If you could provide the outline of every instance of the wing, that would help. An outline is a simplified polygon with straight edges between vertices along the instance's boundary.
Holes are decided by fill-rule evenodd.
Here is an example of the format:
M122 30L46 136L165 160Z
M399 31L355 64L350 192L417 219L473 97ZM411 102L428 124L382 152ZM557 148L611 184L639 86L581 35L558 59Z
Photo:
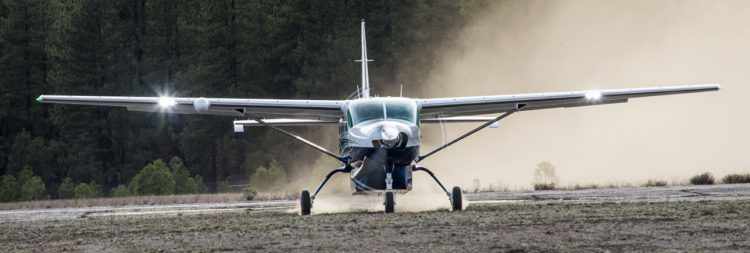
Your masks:
M119 107L123 107L130 111L160 112L186 114L200 114L233 116L238 117L242 116L254 118L291 118L314 119L339 119L342 115L342 106L346 104L344 100L302 100L280 99L248 99L226 98L152 97L93 96L40 95L36 100L43 103L81 105Z
M625 89L598 90L545 93L537 93L509 95L482 96L424 99L418 100L421 107L420 116L425 119L443 117L476 115L506 112L520 108L527 110L584 106L626 102L631 98L711 91L716 91L720 89L720 84L702 84L700 85L688 85Z

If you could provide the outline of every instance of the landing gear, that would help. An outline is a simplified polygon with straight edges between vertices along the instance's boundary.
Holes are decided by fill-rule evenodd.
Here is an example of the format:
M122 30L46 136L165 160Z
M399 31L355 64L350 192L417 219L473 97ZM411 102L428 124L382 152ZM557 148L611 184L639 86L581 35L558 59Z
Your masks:
M325 178L317 188L315 192L311 197L310 193L306 190L303 190L300 195L300 214L304 216L305 215L310 215L313 201L317 195L322 189L330 179L331 177L337 173L347 173L351 172L352 168L347 166L342 168L336 169L327 174Z
M306 215L310 215L312 206L312 203L310 195L308 191L304 189L301 193L300 198L300 214L304 216Z
M385 203L384 201L385 209L385 213L393 213L394 211L395 206L394 193L392 192L386 192L385 195Z
M452 188L451 201L452 211L461 211L463 207L462 202L462 192L460 187L456 186Z
M452 193L447 190L444 186L430 170L424 167L414 167L412 171L423 171L430 175L433 179L440 187L445 193L448 197L451 203L451 207L453 211L459 211L463 209L462 200L462 193L461 188L457 186L452 189Z

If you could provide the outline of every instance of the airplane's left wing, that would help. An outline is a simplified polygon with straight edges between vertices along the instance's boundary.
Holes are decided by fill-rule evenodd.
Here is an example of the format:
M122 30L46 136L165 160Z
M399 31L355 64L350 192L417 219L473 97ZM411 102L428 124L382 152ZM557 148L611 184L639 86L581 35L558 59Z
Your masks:
M56 95L41 95L36 100L43 103L80 105L122 107L132 111L158 112L188 114L199 114L233 116L238 117L242 116L254 118L287 118L310 119L339 119L342 115L342 106L346 104L344 100L304 100L282 99L256 99L222 98L162 97L135 97L113 96L78 96Z
M625 89L597 90L563 92L484 96L423 99L418 100L421 107L420 116L424 119L487 114L507 112L519 109L529 110L585 106L616 103L625 103L631 98L711 91L717 91L721 87L717 84L703 84L699 85L685 85L643 88Z

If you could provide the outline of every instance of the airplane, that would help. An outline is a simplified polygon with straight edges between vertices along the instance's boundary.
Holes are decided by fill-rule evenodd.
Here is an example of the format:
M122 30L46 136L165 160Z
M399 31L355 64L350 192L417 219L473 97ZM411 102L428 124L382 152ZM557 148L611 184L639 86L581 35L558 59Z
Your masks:
M353 194L376 194L384 197L384 213L392 213L395 209L395 194L403 194L411 191L413 172L423 171L431 177L447 196L453 211L463 210L463 199L461 187L455 186L449 191L432 171L419 164L437 153L487 127L497 127L498 122L515 113L533 110L600 105L628 102L630 98L713 91L718 91L721 85L715 84L683 85L625 89L591 90L560 92L436 98L380 97L371 95L368 66L372 59L368 58L365 25L362 19L361 24L361 58L356 61L361 63L361 83L355 98L341 100L253 99L239 98L173 97L169 96L147 97L40 95L36 101L43 103L119 107L132 111L186 114L223 115L242 119L233 121L235 132L243 133L246 127L268 127L292 138L339 161L343 165L330 171L312 194L307 190L301 191L299 198L300 215L310 215L314 200L333 175L348 172ZM481 123L476 127L454 139L426 153L420 151L422 124L441 124L445 123ZM337 126L340 131L339 153L331 151L284 128L295 126Z

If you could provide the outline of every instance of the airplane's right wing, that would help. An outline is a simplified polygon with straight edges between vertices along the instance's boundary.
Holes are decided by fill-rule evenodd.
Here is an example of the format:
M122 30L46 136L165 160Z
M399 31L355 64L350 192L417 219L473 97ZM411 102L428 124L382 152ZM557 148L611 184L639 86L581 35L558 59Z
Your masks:
M686 85L628 89L594 90L582 91L505 95L462 97L423 99L418 100L421 107L420 116L424 119L478 115L507 112L519 109L529 110L585 106L626 102L631 98L711 91L716 91L720 89L720 84L702 84L700 85Z

